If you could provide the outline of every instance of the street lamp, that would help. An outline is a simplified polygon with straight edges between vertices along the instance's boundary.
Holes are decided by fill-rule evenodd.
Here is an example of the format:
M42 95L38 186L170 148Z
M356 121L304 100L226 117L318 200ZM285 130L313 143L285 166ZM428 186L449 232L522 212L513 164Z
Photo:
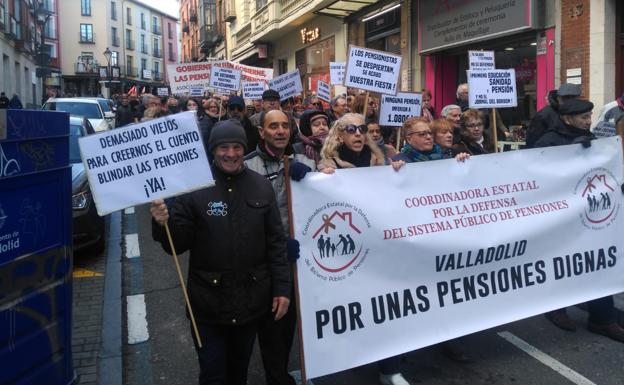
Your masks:
M50 61L50 55L45 44L45 27L51 16L51 12L44 4L42 0L37 0L32 3L33 11L37 27L39 27L40 37L41 41L37 42L35 34L35 38L36 64L40 67L37 71L37 76L42 79L42 102L45 101L45 88L46 90L45 80L46 76L51 72L48 66Z
M109 92L109 98L112 98L112 94L111 85L112 77L111 79L112 72L111 63L112 53L109 48L110 47L107 47L103 54L104 55L107 62L107 76Z

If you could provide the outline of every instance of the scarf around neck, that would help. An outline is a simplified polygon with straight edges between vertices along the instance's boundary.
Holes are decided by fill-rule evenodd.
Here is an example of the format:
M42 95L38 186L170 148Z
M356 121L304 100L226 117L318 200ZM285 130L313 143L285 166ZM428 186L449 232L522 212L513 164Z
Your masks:
M365 145L361 152L357 153L349 149L343 144L339 147L338 152L339 158L344 161L348 162L352 164L356 167L369 167L371 164L372 152L369 147Z
M441 147L435 143L432 150L428 152L421 152L417 150L407 143L406 143L402 149L401 148L401 153L407 155L412 162L417 162L434 160L438 160L443 158Z
M305 154L308 158L314 160L317 164L320 160L320 150L329 133L325 132L316 135L306 136L299 132L299 137L303 144L304 144Z

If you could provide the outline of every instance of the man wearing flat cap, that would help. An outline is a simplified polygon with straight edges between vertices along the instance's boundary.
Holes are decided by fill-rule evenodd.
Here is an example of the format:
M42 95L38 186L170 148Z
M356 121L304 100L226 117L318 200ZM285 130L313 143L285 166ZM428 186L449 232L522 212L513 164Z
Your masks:
M245 103L243 98L239 96L231 96L227 108L227 114L228 118L238 120L244 128L247 139L247 149L244 154L247 154L255 149L259 140L259 135L257 127L255 127L247 116Z
M565 102L559 109L561 125L552 127L535 143L535 147L546 147L580 143L586 148L591 146L591 140L595 138L590 131L593 103L579 99L573 99ZM624 342L624 330L617 322L617 311L614 305L613 295L586 302L589 314L587 329L591 332L605 336L620 342ZM568 316L565 308L546 313L546 317L554 324L560 328L569 331L576 331L576 325Z
M286 241L275 196L270 183L266 178L246 168L243 162L247 142L244 130L238 121L232 119L216 123L211 132L208 145L216 185L177 197L171 211L171 217L164 200L155 200L151 205L153 239L161 243L164 250L171 253L164 226L167 222L177 252L182 253L190 249L188 276L188 294L198 326L202 347L195 343L200 368L199 385L246 385L248 368L259 320L272 311L275 320L282 318L289 308L290 282L289 266L286 257Z
M575 84L565 83L560 86L558 90L553 90L548 93L548 105L540 110L532 119L527 130L526 141L527 148L535 147L535 142L551 128L557 126L561 126L562 122L559 116L559 108L568 101L578 99L581 94L581 87Z

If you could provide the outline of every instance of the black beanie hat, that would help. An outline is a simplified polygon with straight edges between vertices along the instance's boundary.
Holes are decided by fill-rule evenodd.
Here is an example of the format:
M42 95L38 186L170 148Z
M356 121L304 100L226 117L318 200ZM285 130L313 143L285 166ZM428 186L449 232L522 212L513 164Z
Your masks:
M573 100L566 101L560 106L559 111L561 115L577 115L592 111L594 104L586 100L578 99L571 99Z
M240 143L247 151L247 138L243 127L238 119L229 119L217 122L212 128L209 139L209 152L212 153L215 148L220 145L226 143Z
M319 116L324 116L329 125L329 119L327 115L324 111L314 110L307 110L303 112L300 118L300 122L299 129L302 135L307 137L312 136L311 123L314 117Z

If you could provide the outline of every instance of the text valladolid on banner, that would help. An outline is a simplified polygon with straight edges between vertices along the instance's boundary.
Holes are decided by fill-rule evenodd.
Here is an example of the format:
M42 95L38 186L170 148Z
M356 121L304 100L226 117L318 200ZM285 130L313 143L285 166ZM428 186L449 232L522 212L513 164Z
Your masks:
M269 68L253 67L225 60L218 60L210 59L204 62L168 64L167 70L169 82L172 94L182 94L190 92L191 89L198 89L207 90L211 88L210 81L212 66L214 65L225 68L230 68L241 72L240 81L247 82L261 81L266 83L273 78L273 69Z
M213 185L214 181L198 127L195 112L185 112L79 138L79 144L81 155L99 216L115 211L161 198L170 197Z
M339 170L334 175L314 174L292 185L295 237L301 245L298 273L306 370L309 378L325 375L559 308L624 291L623 223L621 182L623 173L621 140L615 137L596 140L588 150L576 145L476 156L463 163L447 160L407 164L397 174L389 166Z

